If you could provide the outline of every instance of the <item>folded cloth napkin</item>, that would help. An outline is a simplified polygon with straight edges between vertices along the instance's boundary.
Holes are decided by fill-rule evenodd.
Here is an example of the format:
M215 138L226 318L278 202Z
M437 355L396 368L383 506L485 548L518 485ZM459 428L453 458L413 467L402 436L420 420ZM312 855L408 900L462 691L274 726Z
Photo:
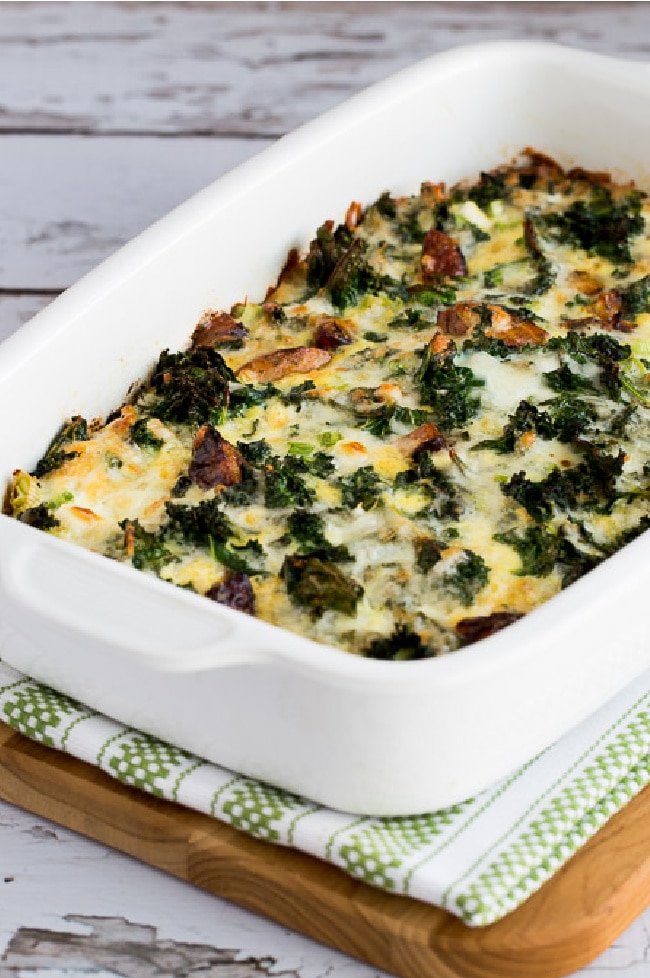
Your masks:
M507 778L472 799L446 809L419 816L391 818L355 817L319 806L291 794L231 772L103 716L0 663L0 719L28 737L98 766L119 781L210 815L256 837L302 850L327 861L369 884L445 908L473 927L491 924L516 908L552 876L596 831L650 781L650 672L642 676L578 727Z

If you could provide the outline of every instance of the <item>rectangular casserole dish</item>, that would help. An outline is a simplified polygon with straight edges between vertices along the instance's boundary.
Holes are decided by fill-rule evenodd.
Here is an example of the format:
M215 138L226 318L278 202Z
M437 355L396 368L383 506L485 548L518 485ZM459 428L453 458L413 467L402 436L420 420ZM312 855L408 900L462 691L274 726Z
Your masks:
M645 535L524 619L488 639L443 658L412 662L382 662L358 658L239 614L2 516L0 520L0 656L12 666L120 720L241 773L281 786L334 808L374 815L416 814L453 804L487 787L566 732L650 665L643 607L650 574ZM650 133L638 123L650 103L649 68L550 45L510 42L462 48L427 60L378 85L292 134L188 201L88 275L3 345L0 361L0 457L5 485L17 465L30 470L47 445L57 423L72 415L103 416L123 400L132 381L146 374L163 348L182 349L203 311L261 295L277 275L289 246L304 246L324 218L340 219L351 199L370 202L384 190L412 193L424 179L453 182L506 161L528 144L568 163L637 179L643 186Z

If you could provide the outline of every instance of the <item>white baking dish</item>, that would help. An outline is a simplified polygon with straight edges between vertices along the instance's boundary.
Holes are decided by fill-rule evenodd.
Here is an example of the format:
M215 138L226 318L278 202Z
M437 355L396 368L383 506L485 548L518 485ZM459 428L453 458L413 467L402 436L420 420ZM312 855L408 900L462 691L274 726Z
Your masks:
M43 534L6 517L0 517L0 616L4 630L0 654L8 663L112 716L226 766L348 811L382 815L418 813L455 803L494 782L580 721L650 664L646 609L650 562L645 535L544 606L497 635L443 659L401 663L368 661L310 642ZM182 348L203 311L262 296L292 245L304 245L325 218L341 218L351 198L371 202L382 190L415 191L423 179L453 181L504 161L529 144L566 162L643 179L650 156L650 74L648 67L549 45L512 42L468 47L434 57L383 82L287 137L181 206L78 283L3 345L0 357L0 474L5 482L15 467L32 468L61 420L71 415L101 416L120 403L132 381L146 373L163 347Z

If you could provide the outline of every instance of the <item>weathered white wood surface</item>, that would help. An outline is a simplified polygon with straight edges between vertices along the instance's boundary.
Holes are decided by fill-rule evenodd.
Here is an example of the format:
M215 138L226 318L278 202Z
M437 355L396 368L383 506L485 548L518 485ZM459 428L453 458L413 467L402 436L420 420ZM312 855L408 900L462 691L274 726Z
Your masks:
M190 194L287 131L376 80L424 56L463 43L509 37L539 38L644 61L650 59L650 3L49 3L0 3L0 339L10 334L71 282ZM0 803L0 977L120 974L135 978L200 971L216 978L246 978L274 973L299 978L376 978L377 972L193 888L9 806ZM650 911L596 962L579 974L585 978L649 978Z

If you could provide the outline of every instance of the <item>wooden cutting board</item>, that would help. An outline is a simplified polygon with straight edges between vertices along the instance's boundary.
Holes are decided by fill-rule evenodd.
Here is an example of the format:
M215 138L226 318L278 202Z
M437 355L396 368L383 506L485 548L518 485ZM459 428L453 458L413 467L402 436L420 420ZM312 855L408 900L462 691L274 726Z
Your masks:
M119 850L364 961L405 978L559 978L581 968L609 946L650 903L650 788L644 791L597 833L552 880L522 906L498 923L482 929L469 928L444 911L406 897L390 895L353 880L339 870L312 857L251 838L211 818L122 785L97 768L32 742L0 723L0 796L5 800Z

